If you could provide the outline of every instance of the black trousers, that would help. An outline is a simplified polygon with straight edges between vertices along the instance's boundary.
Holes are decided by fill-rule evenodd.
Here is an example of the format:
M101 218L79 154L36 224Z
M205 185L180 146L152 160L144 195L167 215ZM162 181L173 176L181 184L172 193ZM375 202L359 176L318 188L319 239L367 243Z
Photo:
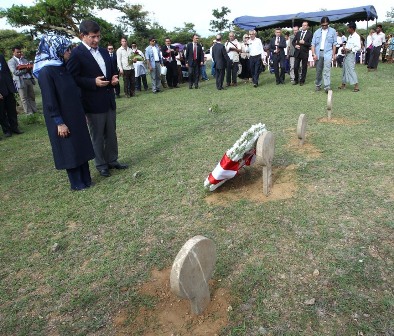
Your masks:
M237 83L237 77L239 66L239 62L235 62L231 61L229 63L228 61L226 72L226 82L229 86L232 83Z
M87 187L90 187L92 183L88 162L85 162L85 163L75 168L67 169L66 169L70 183L71 189L76 190L83 189Z
M308 56L304 57L295 57L294 62L294 75L295 79L294 79L296 83L300 82L301 83L305 83L305 77L306 79L308 60ZM301 77L300 79L299 77L299 72L300 62L302 62Z
M189 82L189 87L193 87L193 83L195 87L198 87L200 72L200 66L198 65L194 65L190 66L190 64L188 68Z
M141 83L141 81L143 86L144 86L145 91L148 90L148 87L146 73L135 78L136 84L135 82L136 88L136 90L140 91L142 90Z
M216 87L219 90L223 88L224 77L225 75L225 69L219 69L215 68Z
M167 72L166 77L167 83L169 87L174 87L178 85L178 73L177 64L175 60L171 62L166 62L165 65L167 68Z
M257 55L255 56L250 56L249 63L250 61L250 69L252 77L253 83L258 85L259 76L260 72L261 63L262 63L261 55Z
M273 63L274 71L276 79L276 83L284 83L285 77L285 57L280 55L274 54L273 52L272 60L273 58ZM279 64L281 69L280 68L280 73L279 70Z
M0 122L2 129L4 133L11 133L15 130L18 129L18 122L16 108L16 101L14 95L15 94L9 94L6 96L2 98L4 99L0 99Z
M124 87L124 91L126 96L134 96L135 94L135 70L133 69L131 70L123 70Z

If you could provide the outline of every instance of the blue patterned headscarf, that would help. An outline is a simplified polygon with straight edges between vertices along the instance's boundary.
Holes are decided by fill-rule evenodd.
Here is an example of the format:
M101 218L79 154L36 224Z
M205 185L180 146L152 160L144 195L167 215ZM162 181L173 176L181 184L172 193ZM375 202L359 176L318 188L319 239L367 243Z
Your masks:
M44 67L49 65L56 66L62 66L64 61L63 56L66 50L71 46L72 42L64 36L53 34L47 34L42 36L38 48L34 63L33 72L34 76L38 78L40 70Z

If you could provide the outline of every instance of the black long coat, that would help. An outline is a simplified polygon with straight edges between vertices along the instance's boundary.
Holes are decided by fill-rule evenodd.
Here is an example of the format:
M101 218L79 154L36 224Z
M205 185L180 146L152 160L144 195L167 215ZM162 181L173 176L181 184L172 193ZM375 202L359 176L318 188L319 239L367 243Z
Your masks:
M80 92L71 74L67 72L66 68L62 66L46 66L40 71L38 82L42 91L43 110L49 137L52 148L55 165L56 169L68 169L75 168L88 161L94 158L94 152L87 126L84 110L81 103ZM58 136L58 132L57 125L54 120L61 117L64 123L68 128L70 132L69 137L63 138Z

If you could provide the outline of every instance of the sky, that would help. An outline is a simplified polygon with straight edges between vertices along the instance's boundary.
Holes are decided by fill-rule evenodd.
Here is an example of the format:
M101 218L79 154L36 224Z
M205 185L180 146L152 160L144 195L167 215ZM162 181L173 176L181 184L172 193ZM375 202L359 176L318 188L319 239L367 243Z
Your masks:
M193 23L198 34L204 37L215 34L209 31L210 26L209 22L213 19L212 12L213 9L221 9L222 6L229 8L232 12L225 17L231 21L237 17L246 15L251 16L266 16L288 14L300 12L306 12L319 11L323 9L332 10L355 7L372 4L372 0L368 2L335 0L330 0L325 2L309 1L297 1L291 0L273 1L249 0L251 1L233 0L222 1L214 0L202 0L191 2L184 0L171 0L167 1L153 0L137 0L130 3L143 5L143 9L150 12L150 18L157 22L167 30L171 31L176 27L184 27L184 22L189 22ZM394 6L393 0L379 0L374 6L377 12L379 21L384 21L386 18L386 12L391 10ZM112 23L116 23L116 18L119 14L115 11L111 10L107 10L98 13L100 17ZM20 5L20 4L29 5L33 4L31 0L2 0L0 7L5 8L11 7L13 4ZM15 29L6 24L6 18L0 19L0 29ZM357 23L360 28L366 28L366 22ZM191 4L196 4L196 9L190 8ZM276 5L280 2L280 6Z

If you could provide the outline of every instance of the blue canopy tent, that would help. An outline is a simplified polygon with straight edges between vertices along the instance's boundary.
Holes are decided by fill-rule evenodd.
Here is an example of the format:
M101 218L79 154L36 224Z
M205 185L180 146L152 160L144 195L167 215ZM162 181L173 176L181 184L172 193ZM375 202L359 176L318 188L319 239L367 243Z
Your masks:
M285 28L294 26L296 24L300 25L303 21L307 21L312 24L315 23L320 23L321 17L325 16L329 17L330 21L333 22L344 23L352 21L367 21L377 19L378 17L376 10L373 5L364 6L345 9L326 11L310 12L306 13L302 12L294 14L283 15L262 17L246 16L238 17L234 19L233 23L242 29L249 30L251 29L260 30L279 27L280 28Z

